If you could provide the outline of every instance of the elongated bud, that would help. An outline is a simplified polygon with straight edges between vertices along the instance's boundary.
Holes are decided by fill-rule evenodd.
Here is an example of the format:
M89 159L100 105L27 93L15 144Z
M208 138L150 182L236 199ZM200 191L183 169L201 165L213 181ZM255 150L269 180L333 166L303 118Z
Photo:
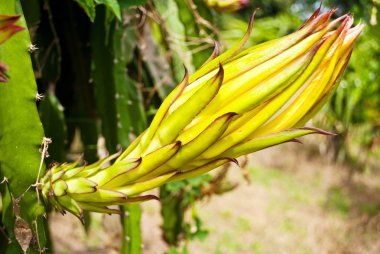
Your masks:
M189 77L187 70L183 80L163 102L149 128L134 141L121 155L117 154L91 165L77 166L78 162L68 164L56 165L50 169L42 180L42 192L45 199L62 212L66 210L82 218L83 210L110 213L118 212L107 207L114 204L141 202L155 198L151 196L137 196L143 192L169 182L181 180L200 175L226 163L235 162L237 157L285 142L299 142L297 138L311 134L334 135L331 133L302 125L320 109L336 88L350 57L355 42L364 27L360 24L352 28L353 18L348 14L331 21L329 20L335 9L319 15L320 7L303 26L290 35L243 50L242 49L250 34L253 23L252 17L247 33L237 45L219 56L217 47L211 58L197 71ZM103 164L117 158L111 166L103 168Z
M224 12L234 12L239 10L240 9L247 7L249 3L249 0L204 0L205 4L210 8L217 10L215 11Z

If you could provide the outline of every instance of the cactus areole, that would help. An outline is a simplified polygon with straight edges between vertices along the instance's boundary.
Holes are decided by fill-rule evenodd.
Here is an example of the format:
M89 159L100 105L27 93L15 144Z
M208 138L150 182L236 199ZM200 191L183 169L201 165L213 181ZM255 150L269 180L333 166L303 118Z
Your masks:
M330 20L334 10L319 14L319 8L297 31L285 37L263 43L247 49L242 49L250 34L253 24L253 15L247 32L239 44L218 56L218 47L206 63L192 75L188 75L187 70L183 80L162 103L148 129L139 136L124 152L112 155L93 164L79 166L79 162L59 164L54 165L41 180L41 189L45 201L51 204L61 212L69 211L81 219L84 210L106 213L120 213L108 206L157 199L152 195L140 195L141 193L164 184L200 175L226 163L235 162L237 157L285 142L296 141L298 137L310 134L332 134L315 128L303 127L306 122L320 109L336 88L350 57L355 42L364 27L361 23L353 27L353 18L347 14L334 20ZM111 166L103 167L107 162L111 162Z

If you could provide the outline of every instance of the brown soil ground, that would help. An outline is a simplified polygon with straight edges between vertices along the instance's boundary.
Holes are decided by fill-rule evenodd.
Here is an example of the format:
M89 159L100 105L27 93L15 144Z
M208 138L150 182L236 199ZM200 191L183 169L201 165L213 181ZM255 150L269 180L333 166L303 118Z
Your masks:
M209 233L208 237L203 241L196 240L188 243L189 253L280 253L380 253L380 175L368 171L348 177L348 168L335 165L319 153L319 149L314 145L286 144L256 153L251 157L247 168L252 180L252 184L247 184L238 168L230 168L229 179L240 184L235 190L199 203L195 207ZM77 219L69 215L51 214L50 226L56 253L118 253L120 241L120 227L117 216L93 215L92 222L87 234ZM165 253L168 249L161 237L159 209L159 202L148 202L143 205L144 212L142 221L143 235L143 254Z

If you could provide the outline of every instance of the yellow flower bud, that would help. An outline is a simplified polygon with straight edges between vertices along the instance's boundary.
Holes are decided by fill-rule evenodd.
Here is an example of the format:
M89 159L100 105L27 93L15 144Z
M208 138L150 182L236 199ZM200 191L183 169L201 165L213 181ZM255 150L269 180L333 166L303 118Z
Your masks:
M314 128L302 127L304 123L318 111L336 88L350 57L355 42L363 28L362 24L352 27L353 19L349 14L330 21L333 10L319 15L319 8L302 27L290 35L243 50L253 24L253 17L249 25L250 29L239 44L219 56L215 56L206 63L196 72L189 76L187 70L183 80L163 102L149 128L143 133L121 154L117 154L91 165L78 167L77 163L57 165L50 169L42 181L42 191L44 198L62 212L66 209L81 218L83 210L111 213L118 212L108 208L109 205L150 200L153 196L136 196L143 192L169 182L176 181L203 174L242 155L250 153L278 144L291 141L297 141L298 137L315 133L329 135L333 134ZM111 166L103 169L101 165L118 157Z

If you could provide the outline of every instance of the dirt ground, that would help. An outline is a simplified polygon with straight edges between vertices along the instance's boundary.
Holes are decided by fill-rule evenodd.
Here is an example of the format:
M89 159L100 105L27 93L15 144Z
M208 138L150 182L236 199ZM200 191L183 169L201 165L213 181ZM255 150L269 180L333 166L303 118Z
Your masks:
M189 253L224 253L303 253L380 253L380 177L378 173L366 171L348 178L348 168L334 164L319 153L319 148L314 145L286 144L255 153L249 158L248 170L252 180L252 184L247 184L243 179L239 168L232 168L229 172L229 179L239 183L239 187L232 191L197 204L196 209L209 233L204 241L192 241L188 243ZM120 241L120 227L118 223L118 216L93 215L92 222L87 234L77 219L69 215L52 214L50 224L56 253L118 253ZM159 202L148 202L143 205L144 212L142 221L143 235L143 253L152 254L165 253L168 249L161 237L159 209Z

